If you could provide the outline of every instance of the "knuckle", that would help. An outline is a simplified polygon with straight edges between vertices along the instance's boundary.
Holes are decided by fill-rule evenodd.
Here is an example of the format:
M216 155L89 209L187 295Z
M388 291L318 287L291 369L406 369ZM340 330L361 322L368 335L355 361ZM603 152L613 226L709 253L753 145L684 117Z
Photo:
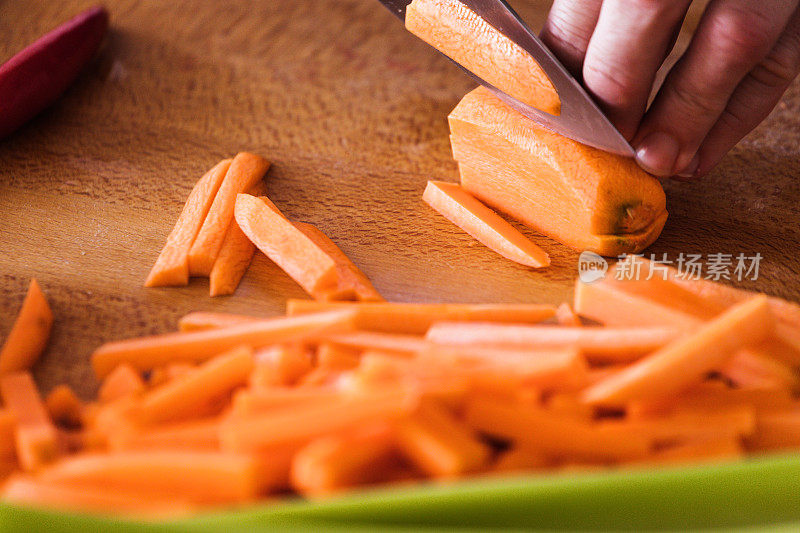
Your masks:
M610 105L623 108L635 105L640 97L636 79L631 75L630 70L601 59L596 59L585 62L583 73L584 82L593 93Z
M782 37L765 59L754 68L751 74L759 83L771 88L781 88L789 84L800 73L800 37L787 35Z
M671 91L677 105L682 109L684 116L696 118L717 116L721 112L724 107L724 102L718 97L714 98L716 93L702 90L693 83L688 81L681 83L671 84Z
M773 22L769 16L756 7L732 7L712 18L710 36L714 45L724 56L728 61L746 63L751 62L765 52L774 38L775 27Z

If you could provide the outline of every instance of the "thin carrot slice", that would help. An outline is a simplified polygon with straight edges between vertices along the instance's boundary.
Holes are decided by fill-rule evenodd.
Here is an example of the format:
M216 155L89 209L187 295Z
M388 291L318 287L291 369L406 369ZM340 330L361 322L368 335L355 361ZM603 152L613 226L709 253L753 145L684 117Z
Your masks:
M384 478L386 474L395 463L396 448L394 431L387 423L365 428L348 435L334 435L318 438L299 450L293 458L291 470L291 482L294 489L305 495L312 496L326 495L359 485L374 483Z
M234 293L250 264L256 248L242 231L234 220L230 223L216 259L209 275L210 296L230 295Z
M335 262L337 279L335 288L320 291L312 295L317 299L325 300L350 299L367 302L372 301L384 301L383 297L379 294L370 281L361 271L329 237L316 227L310 224L301 222L293 222L294 226L311 240Z
M165 366L155 368L150 373L147 385L151 388L162 385L193 370L196 366L195 364L183 362L169 363Z
M491 455L491 449L477 438L476 434L437 403L428 401L422 403L414 414L397 422L397 438L400 451L419 469L431 476L438 477L451 477L479 470L486 466Z
M261 199L250 195L241 194L236 198L235 218L241 229L257 247L300 285L307 292L312 295L326 289L335 287L337 282L337 267L335 262L323 249L285 218L282 214L271 207Z
M583 325L583 324L580 318L573 310L568 303L564 302L557 307L556 312L556 319L559 325L566 326L579 327Z
M358 367L360 361L360 350L347 347L333 343L323 342L317 347L317 365L321 368L336 370L347 370Z
M480 242L503 257L520 264L536 268L549 267L550 259L546 252L531 241L504 219L457 184L444 182L429 181L423 195L423 200L443 216Z
M61 384L52 389L45 399L45 405L51 420L59 424L72 427L77 427L82 424L84 407L83 403L76 395L70 386Z
M222 328L243 323L265 320L264 317L227 313L207 312L191 312L181 318L178 323L180 332L187 332L211 329Z
M83 488L143 492L148 495L159 497L175 496L192 502L205 504L243 502L253 500L259 493L258 466L254 457L216 452L147 450L94 454L83 454L64 459L42 472L39 477L43 482Z
M246 346L241 346L208 360L197 368L174 380L145 394L137 410L137 419L146 424L170 422L190 418L202 407L237 387L245 384L253 367L253 350Z
M111 402L125 397L137 395L145 390L145 384L139 372L133 368L130 364L124 363L118 366L104 379L99 391L98 397L101 402Z
M131 339L104 344L92 354L92 364L96 374L101 378L105 376L118 365L126 362L138 370L146 371L171 362L199 362L239 345L249 345L256 348L286 341L299 341L308 340L335 332L345 332L353 329L355 313L346 310L291 317L282 317L238 324L223 328L182 333L175 333Z
M233 398L231 412L238 416L253 415L270 411L279 411L285 408L297 408L310 405L324 405L340 400L343 392L331 387L272 387L268 388L243 390L236 393Z
M27 371L0 376L0 394L6 407L16 418L15 443L17 455L20 465L24 470L33 471L54 460L59 455L58 438L57 430L51 421L31 375Z
M577 418L583 420L591 420L593 416L593 409L581 401L575 393L558 392L549 395L544 403L544 407L549 411L568 417Z
M287 303L287 315L296 315L334 309L354 309L358 312L357 322L359 329L389 333L423 334L435 321L479 321L525 323L534 323L543 321L554 316L555 310L552 306L532 304L434 304L323 302L309 300L289 299Z
M0 462L12 462L16 463L15 438L15 431L17 424L17 420L16 416L12 410L7 408L2 408L0 411Z
M313 366L312 355L306 347L295 344L283 344L266 348L257 352L255 356L255 366L249 380L251 387L256 388L262 388L295 384L300 378L312 370Z
M142 430L129 432L122 432L112 437L109 442L110 448L115 451L148 450L178 450L201 451L218 451L220 447L219 442L219 431L220 421L216 418L210 418L180 422L156 427L150 427Z
M208 276L218 255L228 228L234 217L234 207L237 195L251 189L266 173L271 163L259 156L241 151L234 157L200 229L195 238L188 255L189 274L195 276Z
M336 333L324 336L324 341L338 346L366 350L374 350L401 355L408 355L419 352L426 347L427 343L423 337L417 335L384 333L367 331L358 331L347 333Z
M759 348L742 348L736 353L718 369L723 376L739 387L782 387L788 390L795 390L800 382L800 378L793 368L782 362L772 358L770 354L762 352Z
M188 285L189 276L189 265L188 260L189 252L203 224L232 161L230 158L221 161L205 174L194 186L174 227L167 239L166 243L149 274L144 286L148 287Z
M633 400L644 400L668 396L700 381L703 375L724 363L739 347L760 342L772 332L774 322L765 296L757 296L733 307L687 336L681 338L633 364L626 369L588 388L583 394L583 400L589 404L619 406Z
M29 370L37 360L46 347L53 321L53 315L45 296L42 292L36 280L32 279L18 316L0 352L0 375L11 372Z
M758 451L769 451L800 448L800 407L795 407L794 409L763 413L758 415L756 423L756 431L746 442L748 449Z
M739 439L735 437L724 436L718 438L688 442L661 450L653 454L646 462L663 464L682 463L710 460L729 459L737 459L743 456L744 450Z
M545 325L527 325L483 323L440 322L432 326L425 337L430 343L457 346L480 345L515 347L522 347L530 349L548 349L574 346L581 349L589 359L610 362L626 362L635 360L645 354L667 345L680 336L681 332L675 328L663 327L634 328L568 327Z

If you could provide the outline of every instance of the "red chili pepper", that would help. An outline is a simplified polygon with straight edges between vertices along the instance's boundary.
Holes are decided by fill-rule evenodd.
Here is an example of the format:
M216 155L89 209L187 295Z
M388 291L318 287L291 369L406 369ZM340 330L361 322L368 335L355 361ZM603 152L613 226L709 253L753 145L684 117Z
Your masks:
M55 101L66 90L97 51L108 29L108 14L104 7L99 6L87 10L41 37L0 66L0 140L9 135Z

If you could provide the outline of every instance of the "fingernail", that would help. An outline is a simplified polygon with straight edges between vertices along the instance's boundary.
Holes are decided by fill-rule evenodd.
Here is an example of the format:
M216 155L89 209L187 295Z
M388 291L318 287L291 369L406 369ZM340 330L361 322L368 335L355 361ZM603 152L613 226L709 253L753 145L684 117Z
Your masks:
M674 166L679 153L680 147L676 139L670 135L662 132L653 132L646 136L639 145L636 154L637 162L647 171L658 176L667 176L672 175Z
M698 169L700 161L699 155L696 153L690 162L682 171L677 173L676 175L683 178L693 178Z

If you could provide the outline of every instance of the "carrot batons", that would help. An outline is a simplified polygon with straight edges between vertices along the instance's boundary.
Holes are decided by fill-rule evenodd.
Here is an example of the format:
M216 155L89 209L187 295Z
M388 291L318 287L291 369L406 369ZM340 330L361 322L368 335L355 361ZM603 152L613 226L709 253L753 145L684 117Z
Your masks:
M100 401L106 403L110 402L141 393L145 388L145 384L138 371L134 369L131 365L123 363L116 367L104 380L99 390L98 397Z
M192 312L180 318L178 325L180 332L186 332L222 328L247 322L252 322L265 319L261 317L228 313L202 312Z
M415 0L406 7L405 24L409 31L486 81L522 102L553 115L560 115L560 98L548 77L531 55L496 29L458 0ZM525 72L526 76L520 76L519 72Z
M233 220L228 228L216 259L209 275L210 296L230 295L234 293L251 262L256 248Z
M25 372L0 375L0 394L6 408L12 413L16 420L15 437L15 444L17 456L20 466L25 470L33 471L54 460L59 455L57 430L51 421L31 375Z
M643 250L659 236L667 217L664 192L658 181L639 168L633 160L592 148L543 129L501 101L486 88L479 87L465 96L449 116L453 154L459 164L462 186L484 203L507 213L536 230L579 250L591 250L603 255L613 256Z
M228 228L234 217L234 208L236 200L238 194L248 191L264 176L269 168L270 164L266 159L251 153L241 152L235 156L224 178L210 207L203 223L192 244L188 257L189 273L195 276L209 276L220 250Z
M70 387L62 384L57 386L50 391L45 400L45 405L51 420L58 424L68 426L77 427L82 423L84 407L83 402L78 398Z
M201 178L193 188L179 217L145 283L146 287L187 285L189 278L189 265L188 260L189 252L212 204L227 172L231 164L232 159L226 159L220 162Z
M29 370L38 359L47 344L53 320L53 316L47 301L36 280L32 279L18 316L0 352L0 375L11 372Z
M0 463L5 463L16 462L15 439L15 431L17 423L17 418L13 411L7 408L0 409Z
M263 388L275 386L284 386L293 385L302 377L311 371L313 367L313 361L308 349L303 346L294 344L272 346L258 351L255 356L255 365L250 377L250 385L254 388Z

